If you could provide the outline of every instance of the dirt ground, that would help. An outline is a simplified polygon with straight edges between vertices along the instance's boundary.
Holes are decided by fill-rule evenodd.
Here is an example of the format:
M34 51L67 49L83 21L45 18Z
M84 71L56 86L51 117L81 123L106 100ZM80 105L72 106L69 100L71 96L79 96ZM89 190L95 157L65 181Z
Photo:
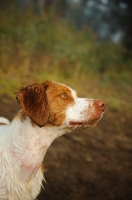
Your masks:
M38 196L38 200L132 200L132 116L129 112L123 111L112 110L107 108L107 109L103 118L96 127L92 129L80 130L63 136L57 139L51 146L48 151L44 160L44 164L46 169L45 175L46 183L44 183L44 189L42 189L40 195ZM16 112L20 109L14 102L0 99L0 115L7 117L11 120Z

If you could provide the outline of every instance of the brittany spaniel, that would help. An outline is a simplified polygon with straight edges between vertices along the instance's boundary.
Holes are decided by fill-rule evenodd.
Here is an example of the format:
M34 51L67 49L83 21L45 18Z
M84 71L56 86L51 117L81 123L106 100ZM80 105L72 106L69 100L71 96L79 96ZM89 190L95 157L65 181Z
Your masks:
M48 148L55 139L64 134L80 127L94 127L101 118L104 112L105 108L104 102L100 100L96 100L85 98L78 98L75 91L66 85L55 82L45 81L44 83L40 84L35 83L26 87L20 89L16 95L16 99L21 105L22 109L18 113L11 123L6 118L0 117L0 190L0 200L34 200L40 192L42 184L44 167L42 165L44 157Z

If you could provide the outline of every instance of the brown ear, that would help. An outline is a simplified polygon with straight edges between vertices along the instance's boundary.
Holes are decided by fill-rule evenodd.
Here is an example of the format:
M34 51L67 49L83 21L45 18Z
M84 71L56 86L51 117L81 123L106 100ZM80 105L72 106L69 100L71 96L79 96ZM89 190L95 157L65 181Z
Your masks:
M21 105L25 113L30 117L32 121L40 127L43 127L46 123L48 119L49 115L49 109L47 97L46 92L46 90L50 83L51 82L47 81L42 84L39 84L35 83L24 88L21 88L18 93L17 92L16 98Z

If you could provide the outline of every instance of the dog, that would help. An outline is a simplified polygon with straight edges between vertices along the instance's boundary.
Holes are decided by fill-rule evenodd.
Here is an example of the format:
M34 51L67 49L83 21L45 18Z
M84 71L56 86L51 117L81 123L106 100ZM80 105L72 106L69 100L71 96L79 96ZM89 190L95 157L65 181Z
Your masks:
M10 123L8 119L0 117L0 200L35 200L40 191L42 184L44 171L43 162L44 157L48 148L55 139L64 134L72 131L78 128L90 128L95 126L102 117L105 109L105 105L103 101L86 98L79 98L74 90L62 83L46 81L40 84L35 83L26 87L20 88L16 94L16 100L20 103L22 108Z

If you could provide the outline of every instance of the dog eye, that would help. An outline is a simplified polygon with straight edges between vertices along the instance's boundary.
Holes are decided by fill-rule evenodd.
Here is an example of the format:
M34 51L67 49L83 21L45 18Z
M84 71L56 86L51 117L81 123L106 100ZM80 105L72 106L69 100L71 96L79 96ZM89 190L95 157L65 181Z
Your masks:
M64 92L63 94L61 94L62 99L63 98L67 98L67 96Z

